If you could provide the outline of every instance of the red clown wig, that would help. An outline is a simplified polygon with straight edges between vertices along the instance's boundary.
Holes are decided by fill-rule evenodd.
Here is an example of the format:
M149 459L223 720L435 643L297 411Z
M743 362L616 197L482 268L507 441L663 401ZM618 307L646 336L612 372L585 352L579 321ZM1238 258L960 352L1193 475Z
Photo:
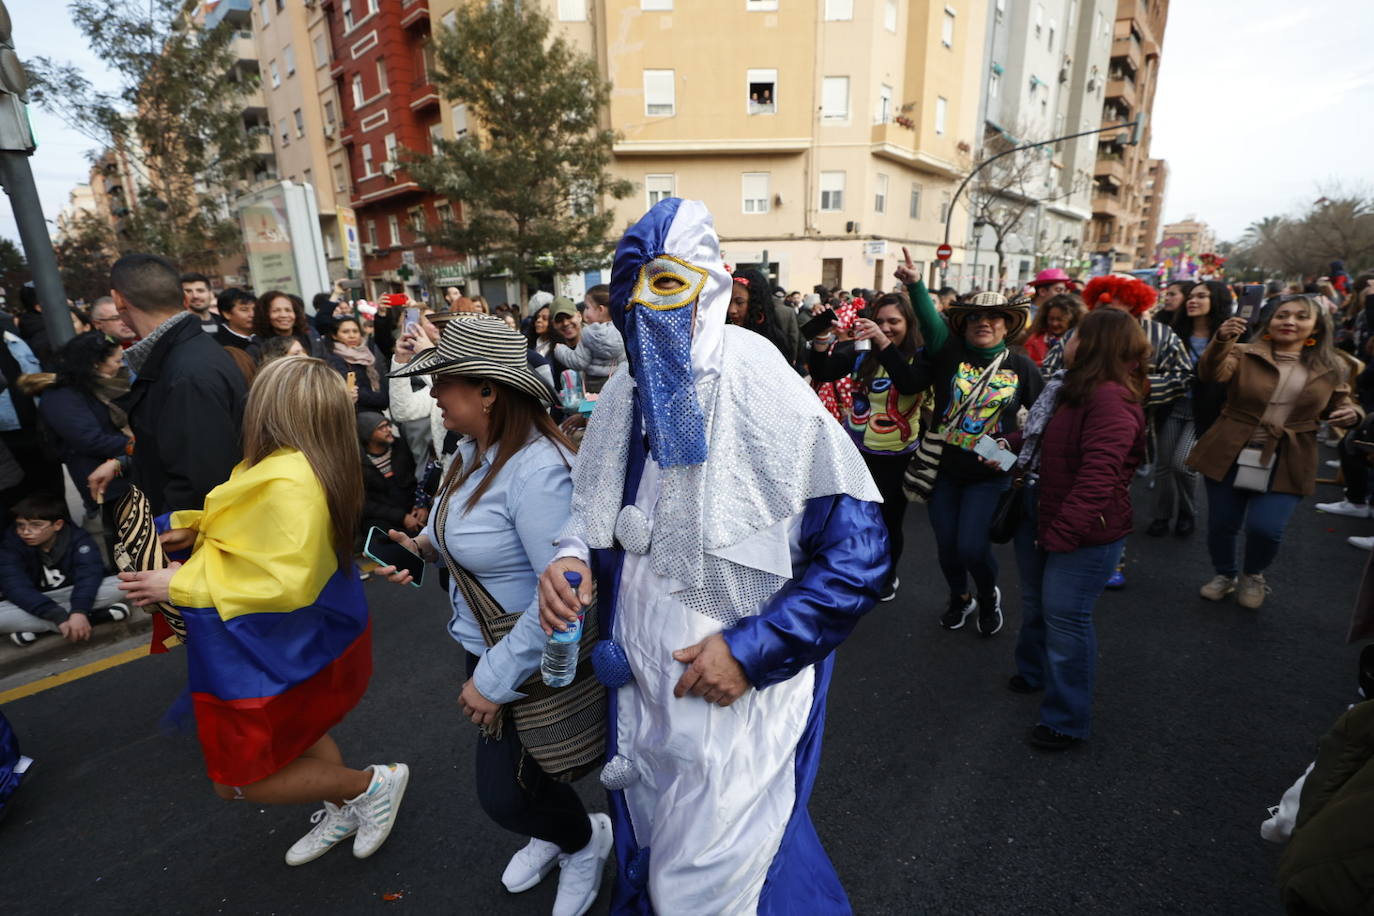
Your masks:
M1086 307L1090 310L1116 302L1128 306L1132 314L1137 317L1142 315L1157 302L1157 292L1151 285L1134 277L1115 275L1106 275L1091 279L1085 287L1083 296Z

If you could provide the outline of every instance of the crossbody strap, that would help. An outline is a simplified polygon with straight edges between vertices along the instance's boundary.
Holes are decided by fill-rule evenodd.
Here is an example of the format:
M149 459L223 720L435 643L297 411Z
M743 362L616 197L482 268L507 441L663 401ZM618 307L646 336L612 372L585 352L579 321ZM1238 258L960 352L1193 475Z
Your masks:
M988 386L992 378L1000 368L1009 351L1004 349L983 371L966 396L962 398L948 420L943 426L944 430L952 429L961 420L971 406Z

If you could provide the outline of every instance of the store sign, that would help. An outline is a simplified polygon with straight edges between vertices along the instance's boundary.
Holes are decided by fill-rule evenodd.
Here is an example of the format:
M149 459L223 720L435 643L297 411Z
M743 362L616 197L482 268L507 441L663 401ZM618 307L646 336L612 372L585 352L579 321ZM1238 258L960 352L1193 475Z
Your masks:
M336 210L340 245L343 252L346 268L351 271L361 271L363 267L360 240L355 211L351 208L337 205Z
M300 296L301 290L294 257L284 194L276 187L276 193L264 193L240 209L240 217L243 230L245 251L255 288L262 290L278 290Z

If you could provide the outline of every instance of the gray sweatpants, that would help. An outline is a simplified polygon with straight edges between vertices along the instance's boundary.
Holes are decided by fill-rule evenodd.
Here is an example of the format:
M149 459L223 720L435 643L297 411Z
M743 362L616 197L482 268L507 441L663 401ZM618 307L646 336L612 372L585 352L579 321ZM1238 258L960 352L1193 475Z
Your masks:
M0 633L28 632L39 633L60 631L57 624L29 613L8 600L0 600ZM97 593L92 610L104 609L115 603L124 601L124 593L118 589L119 578L112 576L104 578ZM67 586L43 593L50 599L69 610L73 587Z

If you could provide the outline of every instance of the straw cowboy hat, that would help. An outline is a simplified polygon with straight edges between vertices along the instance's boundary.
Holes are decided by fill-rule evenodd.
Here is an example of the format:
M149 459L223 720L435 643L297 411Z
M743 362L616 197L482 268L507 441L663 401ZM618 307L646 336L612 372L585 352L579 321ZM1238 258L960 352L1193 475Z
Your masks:
M410 363L390 373L389 377L397 378L418 375L459 375L496 381L527 394L544 403L553 403L554 393L530 368L528 362L528 341L499 318L478 313L459 313L447 321L437 346L420 352Z
M1004 296L995 292L983 292L974 295L966 301L957 301L946 308L945 314L952 328L962 335L969 318L975 315L1003 315L1006 322L1006 338L1010 340L1020 333L1029 320L1029 308L1025 301L1019 299L1011 302Z

